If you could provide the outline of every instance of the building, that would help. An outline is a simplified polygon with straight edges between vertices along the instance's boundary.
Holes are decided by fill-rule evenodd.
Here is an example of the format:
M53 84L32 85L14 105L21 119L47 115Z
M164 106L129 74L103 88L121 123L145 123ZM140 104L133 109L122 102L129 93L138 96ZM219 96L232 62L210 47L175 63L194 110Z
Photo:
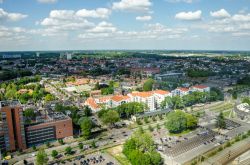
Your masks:
M210 87L203 85L195 85L197 86L192 86L190 89L190 91L205 92L210 92Z
M5 148L8 151L14 151L18 149L26 149L25 133L22 108L20 105L19 101L15 100L13 101L5 101L0 102L2 129L1 133L0 134L0 139L4 139L4 145L1 149Z
M86 100L84 105L89 106L92 110L92 111L96 112L102 109L102 107L108 108L112 108L116 107L125 103L133 102L137 102L142 103L146 105L149 111L153 111L160 108L160 107L161 102L166 98L164 97L170 96L171 98L172 94L169 91L157 90L153 91L145 92L133 92L126 95L122 95L108 96L97 98L90 97Z
M0 149L6 151L10 151L23 150L28 147L36 145L46 143L44 142L60 139L73 136L73 131L72 120L67 116L61 113L50 112L46 112L44 115L36 117L36 120L31 123L27 124L23 115L23 109L20 103L16 99L12 101L1 101L0 104L1 119L0 124L0 145L1 143Z
M178 96L182 97L189 94L190 90L189 88L183 88L179 87L179 88L174 89L176 90L171 91L173 97L174 96Z
M67 53L66 56L67 60L71 60L72 58L72 54L71 53Z
M55 112L57 113L50 113L46 115L46 119L40 118L40 120L36 120L36 123L33 123L25 128L26 136L26 143L28 147L36 145L43 144L48 141L53 141L58 139L62 139L66 137L70 137L73 136L73 132L72 119L67 116L61 113Z
M122 95L106 96L97 98L91 97L90 97L85 101L84 105L89 106L93 112L97 112L103 108L114 108L125 103L133 102L137 102L142 103L146 105L148 111L153 111L158 110L165 107L161 107L161 104L165 99L167 97L179 96L182 97L191 93L195 91L204 92L208 92L210 91L210 87L201 85L197 85L190 88L177 88L171 92L162 90L157 90L145 92L140 92L136 91L131 93L129 93L126 95Z

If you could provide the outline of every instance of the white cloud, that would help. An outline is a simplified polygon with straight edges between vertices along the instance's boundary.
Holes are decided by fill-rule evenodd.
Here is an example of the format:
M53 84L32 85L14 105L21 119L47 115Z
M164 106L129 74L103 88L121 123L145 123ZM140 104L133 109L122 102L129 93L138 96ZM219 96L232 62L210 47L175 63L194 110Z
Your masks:
M73 19L74 17L75 12L72 10L52 10L50 13L49 17L55 19Z
M92 18L108 18L110 16L111 12L111 10L104 8L98 8L95 10L89 10L83 9L76 12L76 15L80 17L87 18L87 17Z
M132 11L139 12L137 11L144 12L148 12L150 7L151 5L152 7L152 2L151 4L150 0L122 0L119 2L114 2L112 6L112 9L117 10L126 11L130 11L134 12Z
M232 17L233 20L236 21L242 22L246 22L250 21L250 13L245 15L241 14L237 14Z
M23 41L28 38L26 35L27 34L27 30L23 28L19 27L10 27L0 26L0 41Z
M194 12L191 11L187 12L181 12L176 14L175 17L177 19L189 21L199 20L201 19L202 11L200 10L198 10Z
M227 18L231 16L225 9L220 9L220 10L212 12L210 12L210 15L213 17L221 19L223 18Z
M187 29L183 28L169 28L159 23L153 24L148 24L145 28L147 29L140 31L122 31L115 28L109 23L103 22L96 26L100 28L93 28L96 30L90 30L77 36L81 38L92 40L102 40L107 38L111 39L120 40L135 40L146 39L144 40L151 39L155 39L159 40L169 38L180 38L184 33L188 31Z
M40 3L44 3L49 4L55 3L59 0L36 0Z
M19 13L9 13L5 11L1 8L0 9L0 20L7 21L18 21L27 17L28 15L23 14Z
M55 30L65 30L63 31L72 30L87 30L95 27L95 24L85 19L88 18L99 18L103 19L108 18L111 13L111 11L105 8L98 8L95 10L90 10L82 9L77 11L71 10L52 10L49 15L49 17L43 19L39 24L48 28L52 28ZM96 27L98 29L102 27Z
M150 21L152 18L152 16L138 16L137 15L136 20L141 21Z
M174 3L182 2L187 3L192 3L196 0L166 0L167 2Z
M115 27L110 23L103 21L104 22L100 22L97 26L92 29L88 30L88 32L95 33L105 33L109 32L107 33L111 32L111 33L116 31L117 30L116 27Z

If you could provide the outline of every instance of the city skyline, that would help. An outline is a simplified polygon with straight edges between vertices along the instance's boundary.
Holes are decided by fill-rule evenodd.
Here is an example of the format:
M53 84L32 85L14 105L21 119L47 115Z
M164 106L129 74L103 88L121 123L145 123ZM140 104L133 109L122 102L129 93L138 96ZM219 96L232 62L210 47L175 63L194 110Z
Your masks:
M171 50L175 49L180 50L249 50L250 37L250 13L248 7L250 1L244 0L222 0L219 2L214 0L210 1L200 0L161 0L157 1L149 0L108 0L102 1L98 0L84 1L77 0L73 2L68 0L29 0L24 3L16 0L0 0L0 51L37 50L62 50L113 49L166 49Z

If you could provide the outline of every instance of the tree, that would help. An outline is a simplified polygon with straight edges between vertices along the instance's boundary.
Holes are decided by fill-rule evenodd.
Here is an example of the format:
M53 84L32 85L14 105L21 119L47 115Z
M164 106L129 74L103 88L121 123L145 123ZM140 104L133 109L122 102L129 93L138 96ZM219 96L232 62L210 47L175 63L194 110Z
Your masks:
M103 95L107 95L115 93L114 92L114 88L112 87L108 87L106 88L102 88L101 90L101 94Z
M55 159L58 155L58 151L56 150L52 150L51 156Z
M140 164L147 165L160 165L163 163L160 154L156 152L156 148L153 141L151 136L147 133L142 132L140 131L136 131L132 136L131 138L126 141L123 148L123 152L124 154L128 159L132 165L142 165Z
M30 108L26 109L23 113L23 114L26 118L30 118L31 119L35 117L36 117L36 115L34 111L34 109Z
M120 119L118 112L114 110L109 110L101 116L101 119L103 123L109 125L113 125L114 123L119 121Z
M49 102L55 100L55 97L51 94L47 94L44 99L45 99L46 102Z
M220 113L217 117L216 123L216 127L221 129L225 129L226 128L226 124L224 116L222 112L220 112Z
M167 107L172 108L173 106L172 98L169 96L168 96L163 100L165 101L162 101L160 106L161 106L162 109Z
M81 129L82 133L83 136L87 139L90 137L91 133L91 129L93 128L93 124L91 120L87 117L84 117L80 124Z
M91 111L92 112L90 108L88 106L84 106L83 111L85 116L91 116L92 115Z
M37 153L36 160L36 165L46 165L48 161L48 157L46 153L42 148L41 151L40 149Z
M184 106L184 104L182 98L179 96L173 96L172 99L173 108L175 109L178 108L183 108Z
M192 115L179 110L175 111L174 111L168 114L167 119L166 126L170 133L180 133L185 130L189 129L193 129L197 127L197 122L198 122L195 116Z
M78 143L78 146L81 151L83 148L83 143Z
M152 91L154 83L154 80L150 78L151 79L146 80L144 84L143 85L143 91Z
M72 148L69 146L65 148L65 154L70 155L72 154Z

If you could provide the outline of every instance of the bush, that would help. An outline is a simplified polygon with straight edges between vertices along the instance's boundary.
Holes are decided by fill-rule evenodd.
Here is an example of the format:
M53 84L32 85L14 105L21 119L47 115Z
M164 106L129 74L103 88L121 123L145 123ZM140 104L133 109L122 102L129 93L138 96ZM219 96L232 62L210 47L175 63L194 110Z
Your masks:
M81 143L78 144L79 149L83 150L81 149L83 149L83 144Z
M142 125L142 123L140 119L137 119L136 121L137 125Z
M154 131L154 128L150 125L149 124L148 129L151 133L152 132Z
M144 120L145 123L149 123L148 117L145 117Z
M66 155L70 155L74 152L72 152L72 148L69 146L65 148L65 153Z
M230 147L231 145L230 141L229 143L228 141L226 144L226 147Z
M63 145L64 143L63 139L58 139L59 144Z

